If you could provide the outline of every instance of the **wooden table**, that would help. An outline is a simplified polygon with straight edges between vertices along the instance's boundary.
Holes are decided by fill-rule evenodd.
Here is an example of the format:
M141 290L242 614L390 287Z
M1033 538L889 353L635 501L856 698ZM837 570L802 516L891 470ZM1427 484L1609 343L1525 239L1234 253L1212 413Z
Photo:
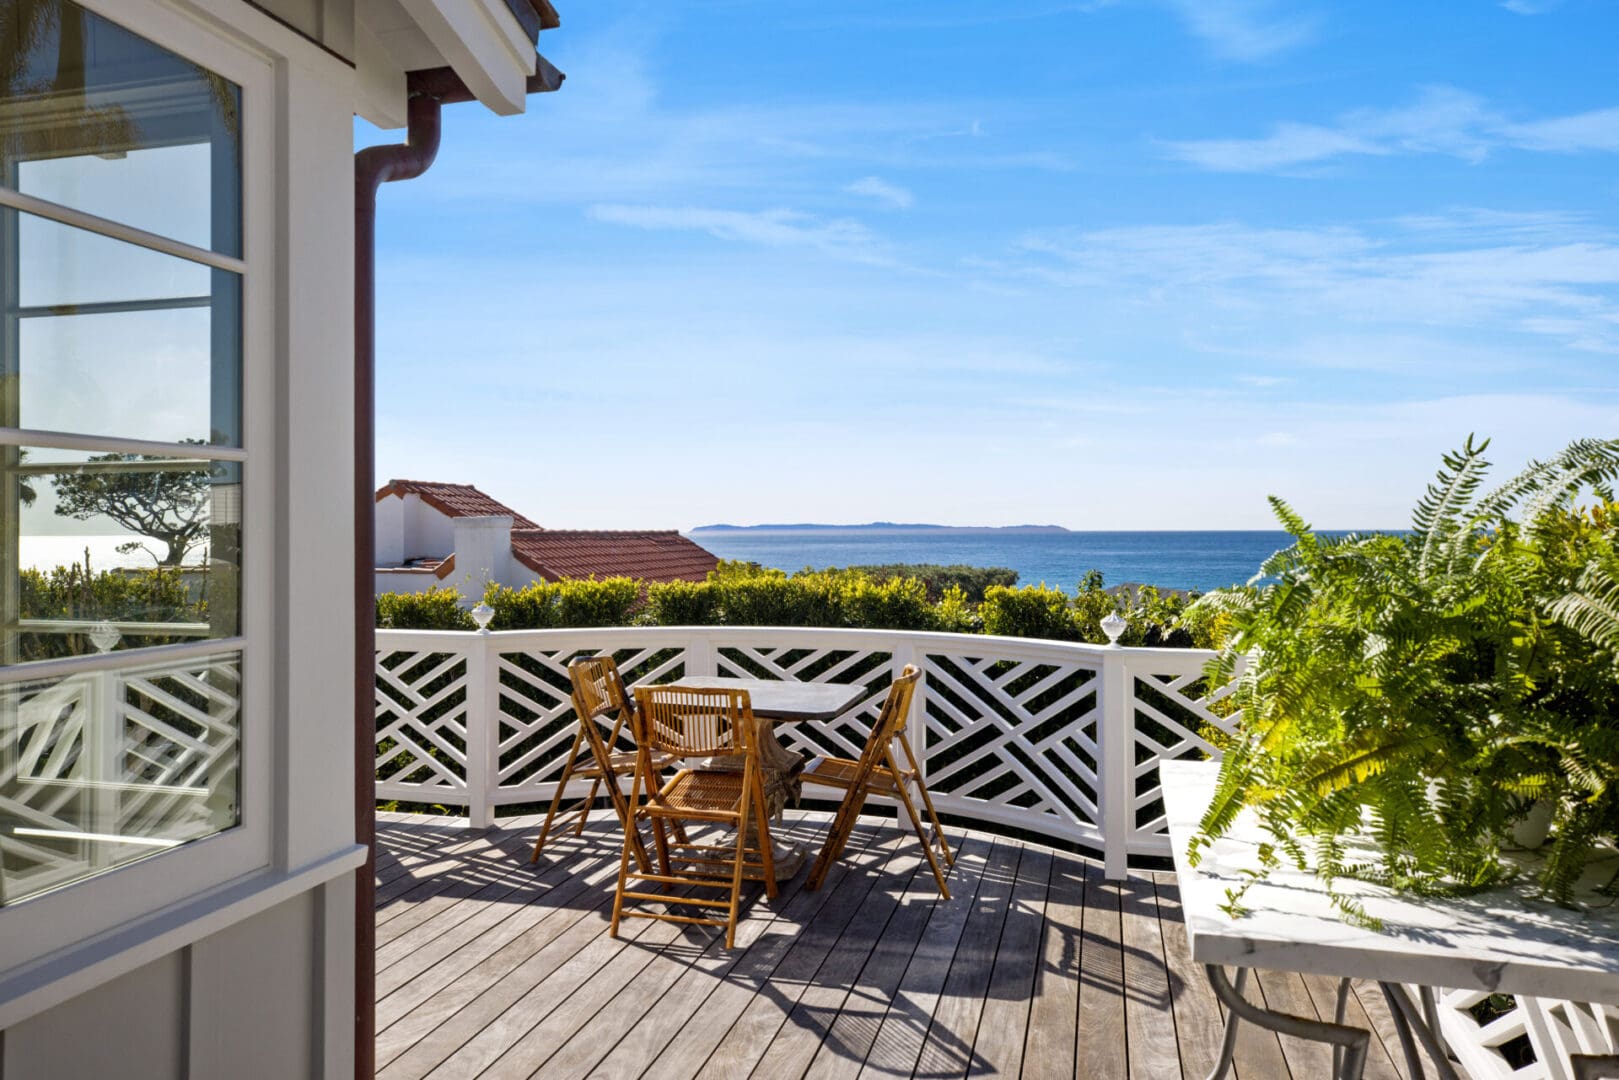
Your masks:
M779 818L789 798L797 798L804 759L781 744L772 731L776 723L829 722L858 704L868 691L865 686L856 684L804 682L713 676L689 676L670 684L678 687L734 689L748 692L754 717L759 721L758 737L768 816ZM771 839L777 880L785 881L795 876L808 854L806 849L795 843L781 842Z
M1442 1015L1432 988L1520 995L1520 1007L1536 1008L1536 1002L1579 1003L1590 1012L1619 1003L1619 905L1593 891L1619 869L1619 854L1593 865L1577 898L1592 901L1586 910L1569 910L1538 898L1528 881L1464 897L1418 898L1359 881L1338 880L1338 890L1357 899L1382 925L1380 931L1353 926L1338 916L1320 879L1286 862L1246 891L1240 917L1227 913L1227 890L1239 887L1259 864L1256 848L1265 838L1252 814L1242 816L1228 834L1205 849L1197 867L1189 866L1186 850L1215 791L1219 766L1211 762L1164 762L1159 768L1192 960L1202 965L1229 1014L1219 1077L1228 1065L1239 1017L1275 1031L1330 1043L1343 1055L1342 1076L1359 1076L1353 1044L1368 1035L1341 1023L1349 978L1375 980L1387 997L1408 1063L1415 1060L1415 1043L1421 1042L1445 1078L1457 1076L1446 1048L1475 1076L1496 1075L1483 1047L1468 1045L1459 1017ZM1337 1023L1289 1017L1238 1001L1247 970L1258 968L1331 976L1341 979ZM1613 1044L1571 1048L1617 1068ZM1554 1065L1549 1076L1581 1075L1575 1066ZM1235 988L1226 978L1227 965L1239 969ZM1543 1060L1557 1048L1535 1044ZM1537 856L1527 852L1522 859L1528 872Z

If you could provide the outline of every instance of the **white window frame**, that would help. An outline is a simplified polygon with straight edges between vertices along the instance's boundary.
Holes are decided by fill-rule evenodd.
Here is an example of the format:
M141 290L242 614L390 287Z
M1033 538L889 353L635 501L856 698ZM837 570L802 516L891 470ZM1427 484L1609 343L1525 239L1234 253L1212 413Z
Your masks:
M207 25L165 0L76 0L81 6L237 84L241 90L242 260L203 251L122 225L0 189L0 202L31 213L46 208L51 218L212 266L240 270L242 291L241 364L242 443L239 454L211 449L209 455L243 460L241 632L239 637L0 668L0 682L10 683L160 660L164 655L239 652L241 658L240 747L240 825L0 909L0 972L12 972L184 902L195 900L273 866L279 809L272 797L275 716L279 697L275 607L277 566L275 510L278 483L277 410L277 148L280 123L276 59L220 24ZM96 441L87 437L12 433L6 440L34 446Z

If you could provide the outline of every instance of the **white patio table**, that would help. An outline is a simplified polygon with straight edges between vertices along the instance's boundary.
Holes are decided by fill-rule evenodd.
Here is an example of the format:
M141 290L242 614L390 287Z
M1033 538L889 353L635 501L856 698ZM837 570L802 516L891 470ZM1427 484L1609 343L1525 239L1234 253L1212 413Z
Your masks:
M822 683L715 676L685 676L671 685L690 688L721 688L747 691L758 726L758 737L768 816L779 820L788 799L796 799L805 759L782 745L773 733L776 723L830 722L859 703L869 690L861 684ZM772 855L778 881L790 880L802 866L808 854L805 846L773 836ZM749 826L749 842L756 842L756 823Z
M1251 886L1241 900L1243 914L1228 914L1228 890L1239 888L1259 865L1257 850L1265 836L1251 815L1241 818L1229 834L1203 850L1198 867L1189 866L1186 850L1215 791L1219 766L1212 762L1163 762L1162 787L1192 960L1201 965L1228 1013L1222 1052L1212 1080L1228 1072L1238 1023L1244 1019L1277 1032L1332 1044L1338 1076L1360 1077L1371 1034L1343 1024L1350 978L1376 981L1387 999L1412 1077L1424 1076L1416 1045L1425 1047L1443 1078L1512 1076L1461 1009L1443 1007L1438 995L1472 991L1515 995L1540 1066L1534 1075L1560 1080L1619 1077L1619 902L1594 890L1619 872L1619 852L1593 867L1580 888L1578 909L1560 907L1537 897L1527 882L1460 898L1412 898L1363 882L1340 880L1339 890L1356 898L1382 925L1378 931L1351 925L1337 914L1320 879L1286 863ZM1250 968L1332 976L1340 979L1335 1023L1271 1012L1242 998L1242 985ZM1226 974L1227 965L1237 969L1235 984ZM1524 855L1525 869L1532 869L1533 854Z

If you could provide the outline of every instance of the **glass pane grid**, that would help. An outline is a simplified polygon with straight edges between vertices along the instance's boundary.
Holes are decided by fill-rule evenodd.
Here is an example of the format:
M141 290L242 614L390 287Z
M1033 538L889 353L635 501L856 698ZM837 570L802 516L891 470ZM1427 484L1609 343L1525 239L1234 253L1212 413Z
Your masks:
M240 824L242 462L241 99L240 88L68 0L23 0L0 6L0 51L13 59L0 73L0 672L0 905L17 902Z

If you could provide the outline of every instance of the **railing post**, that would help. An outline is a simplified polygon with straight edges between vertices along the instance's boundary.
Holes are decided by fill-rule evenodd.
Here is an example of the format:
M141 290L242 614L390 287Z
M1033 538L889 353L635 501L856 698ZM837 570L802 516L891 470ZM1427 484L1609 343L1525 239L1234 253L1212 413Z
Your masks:
M120 780L122 746L119 703L121 688L120 671L110 669L90 675L85 687L86 697L85 733L89 743L87 778L91 783L89 802L93 808L93 820L84 824L85 831L116 834L121 831L118 820L121 798ZM90 866L100 868L110 864L111 844L87 843Z
M705 632L699 632L690 637L686 643L684 661L685 674L691 676L714 676L717 672L717 652L712 636Z
M1103 835L1104 876L1111 881L1127 877L1128 842L1132 831L1134 710L1131 677L1124 652L1116 646L1102 654L1098 733L1099 746L1101 831Z
M499 728L498 717L498 653L492 648L489 631L485 629L474 632L466 657L466 693L468 812L471 828L486 829L491 825L493 817L493 795L498 783Z

